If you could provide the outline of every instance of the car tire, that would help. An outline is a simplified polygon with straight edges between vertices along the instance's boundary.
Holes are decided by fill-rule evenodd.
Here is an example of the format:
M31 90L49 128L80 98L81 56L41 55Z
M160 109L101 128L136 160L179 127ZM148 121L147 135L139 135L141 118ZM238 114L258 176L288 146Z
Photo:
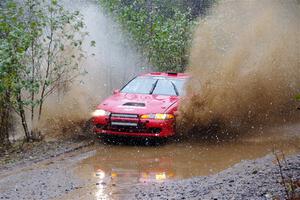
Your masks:
M98 135L98 137L102 143L103 142L105 144L116 144L116 141L114 137L110 136Z

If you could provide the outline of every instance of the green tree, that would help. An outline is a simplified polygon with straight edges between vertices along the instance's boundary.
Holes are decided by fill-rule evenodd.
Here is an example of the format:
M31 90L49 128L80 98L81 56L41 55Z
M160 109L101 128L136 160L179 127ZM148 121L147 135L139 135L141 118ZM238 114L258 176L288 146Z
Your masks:
M87 33L83 31L84 26L83 19L79 12L70 12L66 10L55 0L48 1L42 0L27 0L23 2L9 0L1 5L0 24L1 31L0 52L0 104L0 111L3 115L7 109L14 109L19 115L22 123L26 138L28 141L36 138L38 131L34 131L34 121L38 123L41 118L43 109L43 105L47 97L56 91L66 89L73 79L85 71L79 65L80 60L85 57L82 47L83 40ZM30 126L28 125L27 112L30 112Z
M190 9L183 9L171 0L164 1L154 0L130 0L126 1L122 0L100 0L101 5L110 12L128 33L132 39L137 45L139 49L152 65L159 71L174 71L183 72L186 66L188 58L188 51L192 36L192 30L194 22L190 14Z

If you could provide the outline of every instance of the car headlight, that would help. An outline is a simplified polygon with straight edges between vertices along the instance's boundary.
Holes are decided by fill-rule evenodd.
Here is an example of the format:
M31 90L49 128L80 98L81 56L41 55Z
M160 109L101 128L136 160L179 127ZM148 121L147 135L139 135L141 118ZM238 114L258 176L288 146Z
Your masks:
M173 119L175 118L174 115L170 114L144 114L146 115L141 115L141 119L153 119L162 120Z
M110 112L100 109L96 109L98 110L95 110L92 114L93 117L106 116L110 115Z

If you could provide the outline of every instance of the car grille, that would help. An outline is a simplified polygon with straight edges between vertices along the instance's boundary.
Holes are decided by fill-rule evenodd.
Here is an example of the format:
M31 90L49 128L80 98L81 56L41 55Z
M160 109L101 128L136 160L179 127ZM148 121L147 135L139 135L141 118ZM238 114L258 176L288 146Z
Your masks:
M112 112L111 117L124 118L139 118L139 115L135 114L123 114L117 113L113 113Z
M126 122L112 121L111 124L111 126L122 126L133 127L137 127L138 125L138 123L132 122Z
M137 129L140 127L139 122L139 115L135 114L116 113L115 113L112 113L110 116L110 127L113 129L120 129L120 127L125 128L123 127L130 129Z
M137 114L133 114L115 113L111 113L110 118L110 123L109 127L106 127L107 130L109 130L117 132L138 133L151 133L156 134L161 132L161 129L159 128L148 128L143 124L139 121L139 115Z

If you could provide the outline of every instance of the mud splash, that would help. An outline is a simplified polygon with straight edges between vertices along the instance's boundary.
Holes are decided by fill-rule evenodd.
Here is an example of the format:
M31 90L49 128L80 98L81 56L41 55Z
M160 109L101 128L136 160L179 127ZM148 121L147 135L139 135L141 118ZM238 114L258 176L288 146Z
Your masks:
M216 125L221 126L222 133L233 129L239 131L244 128L251 128L261 127L264 123L283 122L300 119L299 111L296 111L296 103L294 96L300 92L300 26L300 4L296 1L273 1L269 0L261 1L256 1L227 1L221 2L213 9L211 14L200 22L199 26L195 33L188 72L193 77L187 84L187 91L188 97L181 103L179 122L186 130L193 130Z
M63 95L55 93L47 100L43 115L43 119L39 126L43 133L53 136L62 132L66 134L67 129L70 132L80 132L82 127L91 116L90 113L94 110L96 105L102 100L112 93L112 90L120 87L125 83L136 75L145 71L140 67L148 65L140 54L136 50L136 49L128 40L117 23L114 22L101 8L98 1L93 0L83 1L85 0L67 1L60 2L68 9L80 11L84 18L84 22L86 25L86 30L89 34L86 40L83 48L87 55L87 59L80 64L88 73L77 78ZM96 41L96 47L90 47L90 41Z

